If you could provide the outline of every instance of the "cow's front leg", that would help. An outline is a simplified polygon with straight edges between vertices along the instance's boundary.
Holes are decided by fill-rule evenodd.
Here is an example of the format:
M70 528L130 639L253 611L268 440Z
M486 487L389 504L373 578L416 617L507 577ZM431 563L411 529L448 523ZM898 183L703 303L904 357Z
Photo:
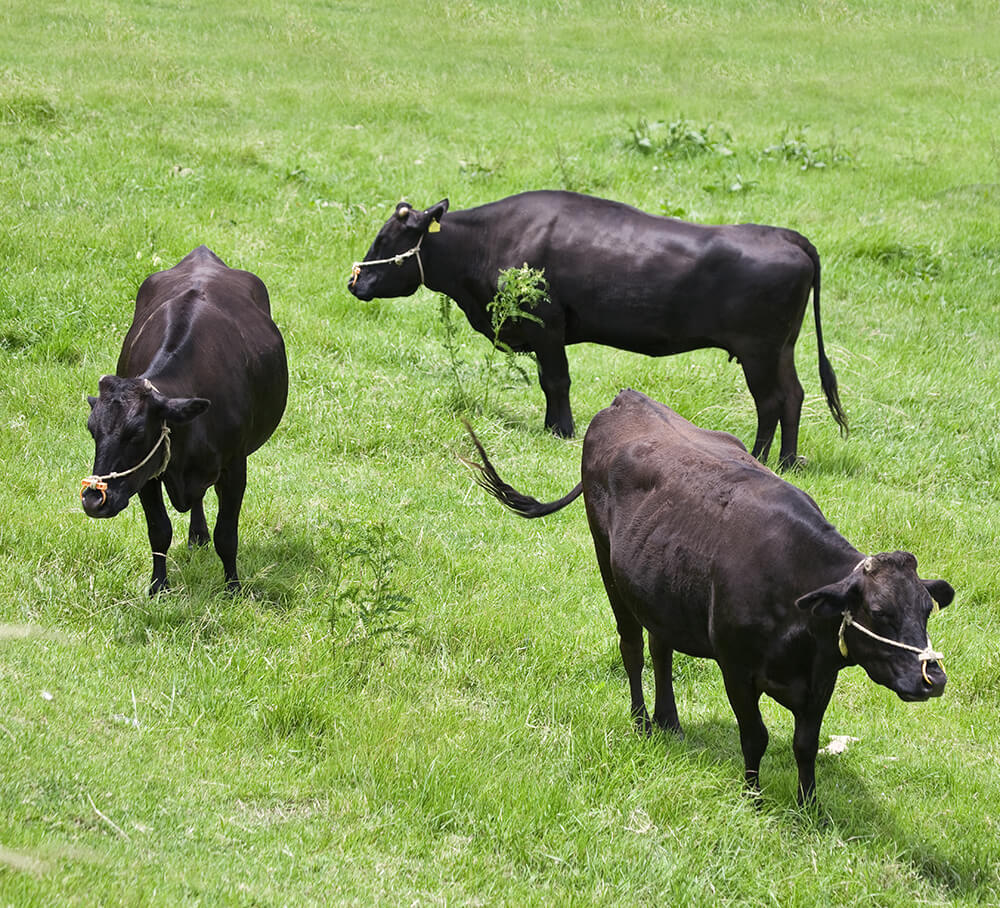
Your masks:
M540 385L546 398L545 427L557 435L568 438L574 436L574 424L571 412L569 395L570 381L568 362L564 346L560 343L537 348L536 353Z
M189 548L208 544L211 538L208 528L204 510L203 498L199 498L194 504L191 509L190 523L188 543Z
M247 460L245 456L235 458L220 475L215 485L219 506L214 532L214 543L216 551L223 564L227 590L232 593L238 593L240 589L236 563L238 543L238 522L246 485L247 470Z
M793 749L798 771L798 788L797 799L800 806L815 803L815 764L818 751L818 745L821 717L817 720L796 715L793 739Z
M759 707L760 694L755 688L749 674L724 670L723 674L727 694L736 717L739 729L741 746L745 767L745 783L752 796L759 797L760 791L759 774L761 761L767 746L769 736L762 719Z
M149 596L154 596L161 591L169 588L166 570L166 554L170 546L172 537L172 526L163 501L161 480L151 479L141 487L138 494L143 508L147 524L148 536L152 552L153 570L149 592Z
M793 751L798 769L798 803L801 805L815 804L815 764L818 751L819 737L823 716L832 696L834 684L823 684L814 687L810 702L801 708L794 711Z

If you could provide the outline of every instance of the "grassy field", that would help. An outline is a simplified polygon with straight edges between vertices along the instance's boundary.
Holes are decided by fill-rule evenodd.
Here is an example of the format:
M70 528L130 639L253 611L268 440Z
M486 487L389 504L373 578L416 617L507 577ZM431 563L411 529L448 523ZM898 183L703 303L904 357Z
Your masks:
M1000 136L997 131L1000 18L987 0L822 0L818 2L488 2L205 4L96 0L45 4L8 0L0 9L0 464L0 905L605 904L903 905L1000 903L1000 439ZM823 256L823 328L853 432L841 440L820 393L811 318L797 348L806 401L799 447L809 464L792 477L862 551L913 550L923 576L949 579L957 598L929 627L951 677L942 700L906 705L855 668L843 672L822 731L859 739L818 763L819 810L796 810L790 714L762 700L770 735L760 810L742 796L738 732L714 663L678 657L674 673L684 741L632 733L623 667L580 504L544 521L519 521L479 491L455 456L470 451L460 420L468 416L509 481L545 500L577 482L581 444L544 434L541 391L510 373L456 310L453 353L435 294L361 304L346 292L349 270L401 196L422 208L446 197L460 209L530 188L574 188L697 221L779 223L807 234ZM270 443L251 459L239 560L246 593L228 598L215 552L186 549L187 517L177 516L168 564L174 591L148 600L150 555L139 502L112 521L87 520L76 494L93 461L85 397L114 366L139 282L202 243L266 281L288 348L292 384L287 415ZM753 440L755 413L740 370L719 350L657 360L596 347L570 349L577 431L625 385L665 401L691 420ZM455 376L480 404L460 408Z

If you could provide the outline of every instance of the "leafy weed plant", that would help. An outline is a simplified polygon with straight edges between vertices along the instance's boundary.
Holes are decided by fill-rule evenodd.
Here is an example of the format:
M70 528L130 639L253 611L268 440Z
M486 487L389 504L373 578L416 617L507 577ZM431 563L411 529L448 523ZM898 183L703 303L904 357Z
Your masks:
M334 586L335 592L329 614L330 629L336 640L349 644L401 631L400 618L413 599L397 590L393 578L398 558L399 534L385 523L380 521L372 523L355 523L340 526L334 551L337 562L338 579Z
M728 156L733 153L730 148L731 136L715 124L700 126L684 118L669 121L640 119L631 127L626 147L638 153L672 159L685 159L707 154Z
M492 334L491 343L481 367L482 399L477 408L479 412L488 412L497 370L497 352L503 353L507 377L514 377L524 384L530 383L530 375L516 363L517 353L503 337L506 328L521 320L543 323L536 311L549 302L547 282L542 269L532 269L526 263L518 268L510 268L499 272L497 292L487 305ZM453 315L452 301L444 295L438 295L438 307L449 371L454 385L453 399L460 410L476 407L476 398L467 388L462 376L465 366L460 354L459 341L462 331L460 323Z
M825 168L829 166L846 165L853 163L853 156L844 148L834 142L815 145L808 143L803 128L795 129L787 128L779 141L762 149L762 158L776 160L794 165L801 171Z
M549 302L548 283L544 276L544 270L531 268L525 263L519 268L510 268L499 272L497 292L487 305L493 334L491 346L487 354L485 384L483 397L484 408L488 408L494 368L494 359L497 351L503 351L509 374L517 374L526 383L530 380L527 374L519 368L515 360L516 351L502 338L505 328L521 320L542 324L542 319L534 313Z

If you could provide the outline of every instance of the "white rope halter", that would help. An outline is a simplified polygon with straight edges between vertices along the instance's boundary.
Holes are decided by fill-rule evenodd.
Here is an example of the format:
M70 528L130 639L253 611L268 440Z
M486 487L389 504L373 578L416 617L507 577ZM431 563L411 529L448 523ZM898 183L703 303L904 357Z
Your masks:
M170 428L164 422L159 438L145 458L133 467L124 471L114 471L108 474L100 475L91 475L82 480L80 494L82 500L85 489L94 489L101 492L103 505L106 500L107 481L129 475L137 471L151 459L159 448L161 444L165 444L165 452L162 464L156 472L152 474L150 478L156 478L164 473L169 463L171 454L170 441Z
M932 684L928 676L926 667L928 662L937 661L943 667L943 654L934 650L928 635L926 645L923 649L881 636L856 621L850 611L845 610L838 634L838 642L840 653L845 659L849 655L845 635L847 627L852 626L872 639L878 642L914 653L921 664L921 669L924 679L928 685ZM867 565L871 560L866 558L856 566L854 570ZM932 614L938 610L938 605L935 601Z
M838 637L840 650L843 656L847 657L847 648L844 633L848 626L852 626L876 641L915 653L922 664L931 661L940 661L944 655L934 650L928 636L927 644L923 649L881 636L856 621L849 611L844 611L843 618Z
M843 657L847 659L848 651L845 636L846 627L852 626L877 642L915 653L921 665L921 669L924 679L928 685L932 684L928 676L926 667L928 662L937 661L943 669L943 654L934 650L928 635L926 645L923 649L881 636L857 622L849 611L845 609L838 635L838 641L839 649ZM870 570L872 558L867 557L855 566L854 571L863 568L867 571ZM939 605L934 601L932 614L938 611Z
M420 249L424 234L422 234L416 245L409 250L392 257L375 260L355 261L352 265L352 279L349 286L353 287L357 280L363 267L387 264L391 263L400 266L409 258L415 256L420 274L420 283L425 284L424 270L420 256Z

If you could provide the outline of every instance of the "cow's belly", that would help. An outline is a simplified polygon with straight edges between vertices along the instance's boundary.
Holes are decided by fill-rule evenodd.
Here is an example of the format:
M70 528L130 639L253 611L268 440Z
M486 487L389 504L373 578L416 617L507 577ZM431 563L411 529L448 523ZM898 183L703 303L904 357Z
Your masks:
M669 578L659 577L646 584L637 576L616 572L616 586L630 612L648 632L657 636L675 650L695 657L714 658L715 654L710 627L711 601L712 594L709 584L695 575L684 575Z
M596 343L632 352L653 356L671 355L709 346L719 346L718 340L687 324L687 320L661 305L602 305L593 302L586 310L569 310L566 316L565 343L569 345L580 343Z

